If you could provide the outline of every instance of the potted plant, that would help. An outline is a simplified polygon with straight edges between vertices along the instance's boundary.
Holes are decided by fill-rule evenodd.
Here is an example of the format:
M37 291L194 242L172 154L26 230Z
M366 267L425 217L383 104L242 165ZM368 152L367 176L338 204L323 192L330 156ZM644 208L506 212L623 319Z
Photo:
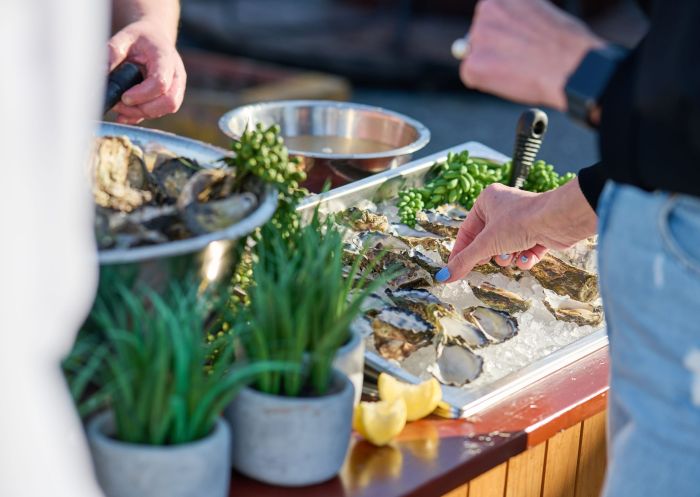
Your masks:
M94 386L82 405L83 415L107 402L108 410L92 418L87 425L88 439L99 484L108 497L161 496L166 497L227 496L229 492L230 468L230 434L228 424L219 416L240 387L261 373L276 367L282 369L284 365L265 362L232 365L232 347L216 342L207 344L204 337L208 327L221 326L222 319L212 319L227 308L226 298L207 299L197 295L197 286L182 282L173 282L163 297L150 290L135 291L124 285L119 285L110 302L98 301L93 316L101 338L87 361L77 366L69 357L65 366L73 372L71 384L75 395L81 395L88 382ZM74 351L79 355L81 347L79 340Z
M296 231L289 237L271 223L264 227L258 250L258 259L253 268L253 283L248 291L249 305L241 310L237 324L245 354L251 361L281 361L298 365L295 371L270 371L260 374L250 386L242 388L225 413L232 427L232 461L235 468L248 476L269 483L288 486L310 485L332 478L342 466L350 439L353 409L354 388L346 376L333 367L337 351L351 339L350 324L361 312L362 301L384 283L384 278L373 280L369 277L372 267L361 268L361 258L357 256L347 274L343 257L342 235L330 220L321 223L316 215L310 223Z

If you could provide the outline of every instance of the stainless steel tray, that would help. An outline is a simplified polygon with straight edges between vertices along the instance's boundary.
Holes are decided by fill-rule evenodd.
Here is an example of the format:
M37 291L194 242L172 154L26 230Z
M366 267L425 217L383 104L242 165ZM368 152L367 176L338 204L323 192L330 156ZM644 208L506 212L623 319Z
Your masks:
M590 334L569 344L542 358L489 384L469 390L453 387L443 386L443 401L437 413L446 417L467 417L477 414L531 384L607 345L608 341L605 328L601 327ZM305 216L310 216L317 205L325 213L337 212L366 199L376 202L395 197L399 190L407 186L417 186L422 184L427 173L435 162L445 160L449 152L469 151L471 155L503 162L509 158L482 144L475 142L468 142L463 144L412 162L398 168L384 172L330 191L307 198L300 207ZM379 371L385 371L407 382L418 383L418 378L372 351L367 351L365 357L367 365Z

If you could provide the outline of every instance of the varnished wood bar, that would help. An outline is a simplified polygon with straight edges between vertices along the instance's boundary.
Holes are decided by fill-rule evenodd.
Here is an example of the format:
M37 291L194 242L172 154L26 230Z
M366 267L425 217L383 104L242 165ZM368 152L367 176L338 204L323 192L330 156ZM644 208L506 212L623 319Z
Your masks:
M230 495L234 497L296 496L355 497L596 497L602 485L605 469L605 413L608 385L607 349L601 349L543 379L475 417L459 420L448 420L432 417L409 424L391 446L377 448L357 437L353 439L349 453L340 475L331 481L316 486L292 489L264 485L237 474L233 477Z

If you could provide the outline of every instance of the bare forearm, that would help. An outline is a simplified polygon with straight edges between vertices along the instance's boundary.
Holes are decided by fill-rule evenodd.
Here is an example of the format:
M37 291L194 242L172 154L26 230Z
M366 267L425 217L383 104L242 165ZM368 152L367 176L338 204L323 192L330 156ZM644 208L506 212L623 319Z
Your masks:
M180 9L179 0L113 0L113 7L112 28L115 33L132 23L147 18L158 23L174 44L175 43L180 13Z

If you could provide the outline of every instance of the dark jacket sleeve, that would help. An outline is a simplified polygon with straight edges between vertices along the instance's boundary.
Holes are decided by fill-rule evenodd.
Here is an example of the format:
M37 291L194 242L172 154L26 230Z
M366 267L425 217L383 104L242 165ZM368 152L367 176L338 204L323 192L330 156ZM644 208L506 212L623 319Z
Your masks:
M600 129L600 143L601 163L580 172L580 182L585 196L594 207L605 180L611 179L619 183L629 184L649 191L659 190L700 196L700 63L700 0L678 0L673 2L655 2L652 10L650 28L644 40L617 69L601 100L602 114Z

